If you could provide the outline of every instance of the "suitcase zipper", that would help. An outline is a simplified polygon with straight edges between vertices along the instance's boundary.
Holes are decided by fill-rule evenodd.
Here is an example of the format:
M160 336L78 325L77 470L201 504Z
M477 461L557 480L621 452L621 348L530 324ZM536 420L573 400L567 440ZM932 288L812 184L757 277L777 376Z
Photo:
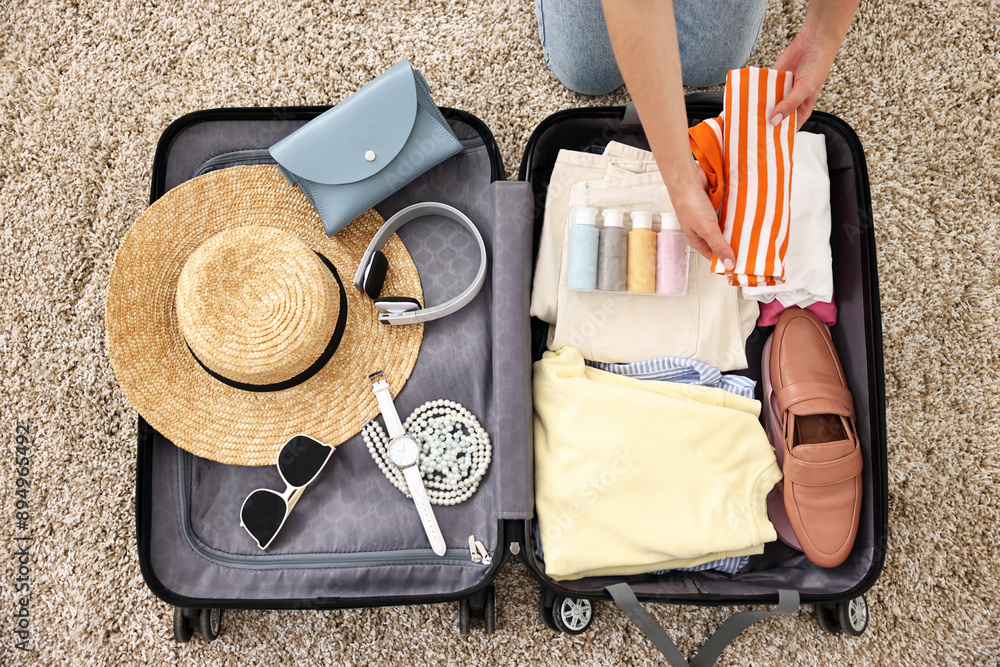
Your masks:
M484 544L480 541L475 539L474 535L470 535L469 540L469 548L472 562L479 564L488 565L492 564L492 556L487 550Z
M212 549L203 544L194 547L201 556L216 564L232 568L261 570L299 568L335 569L398 565L445 565L470 566L469 560L464 556L464 549L448 549L443 557L438 557L429 549L412 549L389 552L371 552L312 554L295 555L291 554L281 554L254 556L247 556L228 554ZM193 537L185 531L189 539Z
M343 553L267 554L254 555L225 552L206 545L195 533L191 524L189 499L191 491L191 481L193 455L178 448L178 467L179 501L184 535L191 548L202 557L216 564L232 568L265 570L295 567L324 569L368 567L390 565L449 565L486 567L492 563L492 557L481 542L474 540L476 548L482 551L480 561L471 561L465 549L447 549L443 556L438 556L429 548Z

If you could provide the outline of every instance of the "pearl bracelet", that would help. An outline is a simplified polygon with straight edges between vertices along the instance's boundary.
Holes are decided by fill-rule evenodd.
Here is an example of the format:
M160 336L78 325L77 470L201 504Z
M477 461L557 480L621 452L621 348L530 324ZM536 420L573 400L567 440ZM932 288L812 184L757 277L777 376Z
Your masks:
M489 436L474 415L457 402L442 399L426 403L417 408L405 421L402 428L422 447L418 465L430 502L439 505L455 505L471 497L476 490L491 461L492 449ZM361 432L367 448L383 473L397 488L409 496L409 490L402 472L389 461L386 450L389 441L378 421L372 420L363 425Z

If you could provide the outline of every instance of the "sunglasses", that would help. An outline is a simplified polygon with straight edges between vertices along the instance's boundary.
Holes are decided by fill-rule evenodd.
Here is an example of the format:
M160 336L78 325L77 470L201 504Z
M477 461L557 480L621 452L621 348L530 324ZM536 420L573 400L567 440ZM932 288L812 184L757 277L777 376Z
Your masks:
M254 539L261 549L266 549L280 531L292 510L307 486L314 481L325 466L335 449L304 435L296 435L286 442L279 452L276 464L279 473L286 486L285 492L280 493L272 489L260 488L252 491L245 500L240 511L240 523Z

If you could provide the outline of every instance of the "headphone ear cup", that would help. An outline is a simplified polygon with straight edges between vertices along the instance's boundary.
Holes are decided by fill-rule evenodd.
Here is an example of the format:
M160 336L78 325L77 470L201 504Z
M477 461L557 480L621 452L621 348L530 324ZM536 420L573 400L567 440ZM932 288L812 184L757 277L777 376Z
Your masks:
M364 276L363 285L364 290L369 297L373 300L378 299L381 293L389 267L387 259L381 251L376 251L372 256Z

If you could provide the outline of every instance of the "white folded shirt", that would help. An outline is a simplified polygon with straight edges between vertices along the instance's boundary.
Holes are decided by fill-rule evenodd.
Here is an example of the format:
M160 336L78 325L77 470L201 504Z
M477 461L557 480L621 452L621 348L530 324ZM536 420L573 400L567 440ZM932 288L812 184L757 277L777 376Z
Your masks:
M785 284L772 286L742 287L743 298L769 303L776 299L784 306L805 307L817 302L831 302L833 295L832 257L830 244L831 224L830 183L826 146L824 135L799 131L795 136L790 201L790 216L788 246L785 258Z

